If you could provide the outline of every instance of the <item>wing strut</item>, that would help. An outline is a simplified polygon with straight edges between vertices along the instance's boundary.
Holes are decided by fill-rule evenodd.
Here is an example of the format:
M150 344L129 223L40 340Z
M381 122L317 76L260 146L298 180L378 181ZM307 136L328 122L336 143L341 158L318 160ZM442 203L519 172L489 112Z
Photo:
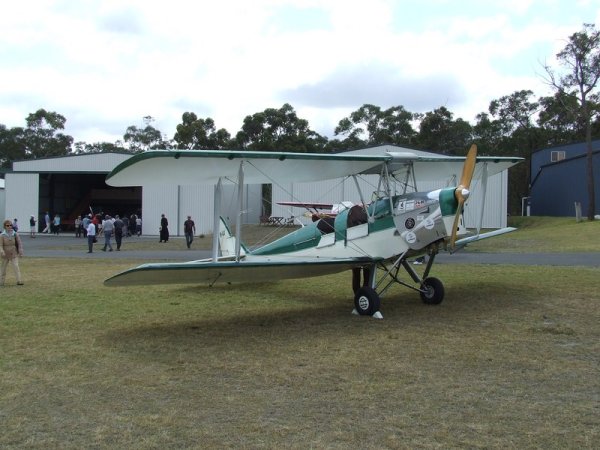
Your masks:
M238 174L238 207L237 222L236 231L235 254L235 258L238 263L240 260L241 239L242 219L243 210L244 190L244 174L243 165L243 159L240 163Z
M220 176L214 190L214 206L213 231L212 254L212 259L214 263L218 260L219 244L220 217L221 213L221 202L222 184L222 180Z
M488 162L483 162L483 168L481 180L482 194L482 199L481 212L477 228L477 235L479 235L482 227L483 218L484 214L486 199L485 201L487 187L488 171Z

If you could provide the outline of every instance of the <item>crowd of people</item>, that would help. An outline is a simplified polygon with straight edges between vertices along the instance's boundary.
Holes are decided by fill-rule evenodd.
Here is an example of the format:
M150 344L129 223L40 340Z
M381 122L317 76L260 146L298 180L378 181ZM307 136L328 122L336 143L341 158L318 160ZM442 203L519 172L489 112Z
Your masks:
M87 253L93 253L93 245L98 242L98 238L103 238L103 244L102 251L121 251L123 237L142 236L142 218L134 213L128 217L112 216L104 213L79 215L74 221L75 237L87 239ZM23 256L23 244L18 232L19 227L17 217L13 220L7 219L3 222L3 228L0 234L0 286L4 285L8 265L12 265L18 285L23 285L19 264L19 258ZM52 218L47 210L44 215L44 226L42 233L59 235L61 231L61 217L57 214ZM190 249L196 232L195 223L189 215L183 225L187 249ZM166 215L162 213L159 230L159 243L166 243L169 239L169 224ZM29 238L35 238L37 231L37 221L35 215L31 215L29 222ZM116 248L113 248L113 237Z

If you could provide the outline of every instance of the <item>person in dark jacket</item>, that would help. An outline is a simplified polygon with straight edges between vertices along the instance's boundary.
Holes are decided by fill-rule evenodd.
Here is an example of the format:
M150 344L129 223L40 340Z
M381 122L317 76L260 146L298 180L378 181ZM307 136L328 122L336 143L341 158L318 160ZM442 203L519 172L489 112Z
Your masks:
M164 213L161 215L160 228L160 238L159 242L167 242L169 238L168 221Z

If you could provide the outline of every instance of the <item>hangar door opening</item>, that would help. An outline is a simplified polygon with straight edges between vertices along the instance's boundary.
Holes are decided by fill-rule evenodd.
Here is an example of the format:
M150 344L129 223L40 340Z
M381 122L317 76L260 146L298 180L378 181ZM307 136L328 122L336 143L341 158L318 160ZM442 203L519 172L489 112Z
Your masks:
M142 203L142 187L135 187L117 188L106 185L105 180L107 173L75 173L71 174L59 173L39 173L39 191L40 195L39 202L41 212L49 211L52 218L57 213L60 217L65 229L71 227L78 215L88 214L92 210L94 214L99 213L114 215L127 216L134 214L140 215Z

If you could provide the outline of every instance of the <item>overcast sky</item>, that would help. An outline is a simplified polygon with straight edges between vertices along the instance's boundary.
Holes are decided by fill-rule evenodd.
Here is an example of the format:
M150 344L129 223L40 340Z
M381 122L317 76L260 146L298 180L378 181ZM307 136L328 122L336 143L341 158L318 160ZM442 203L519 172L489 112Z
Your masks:
M143 116L153 116L153 126L171 139L183 113L191 110L201 118L212 117L218 128L226 128L233 136L240 130L245 116L290 102L300 117L308 120L312 129L331 138L337 122L367 102L384 108L401 105L412 112L427 112L444 105L458 117L474 124L476 114L487 110L490 101L522 89L531 89L537 97L551 93L541 80L543 62L554 64L554 55L564 47L569 36L582 29L583 23L600 24L600 3L596 0L504 0L500 1L398 0L168 0L34 0L3 2L0 20L0 123L8 127L25 126L25 116L41 108L60 113L67 118L66 133L88 143L120 140L129 125L144 126Z

